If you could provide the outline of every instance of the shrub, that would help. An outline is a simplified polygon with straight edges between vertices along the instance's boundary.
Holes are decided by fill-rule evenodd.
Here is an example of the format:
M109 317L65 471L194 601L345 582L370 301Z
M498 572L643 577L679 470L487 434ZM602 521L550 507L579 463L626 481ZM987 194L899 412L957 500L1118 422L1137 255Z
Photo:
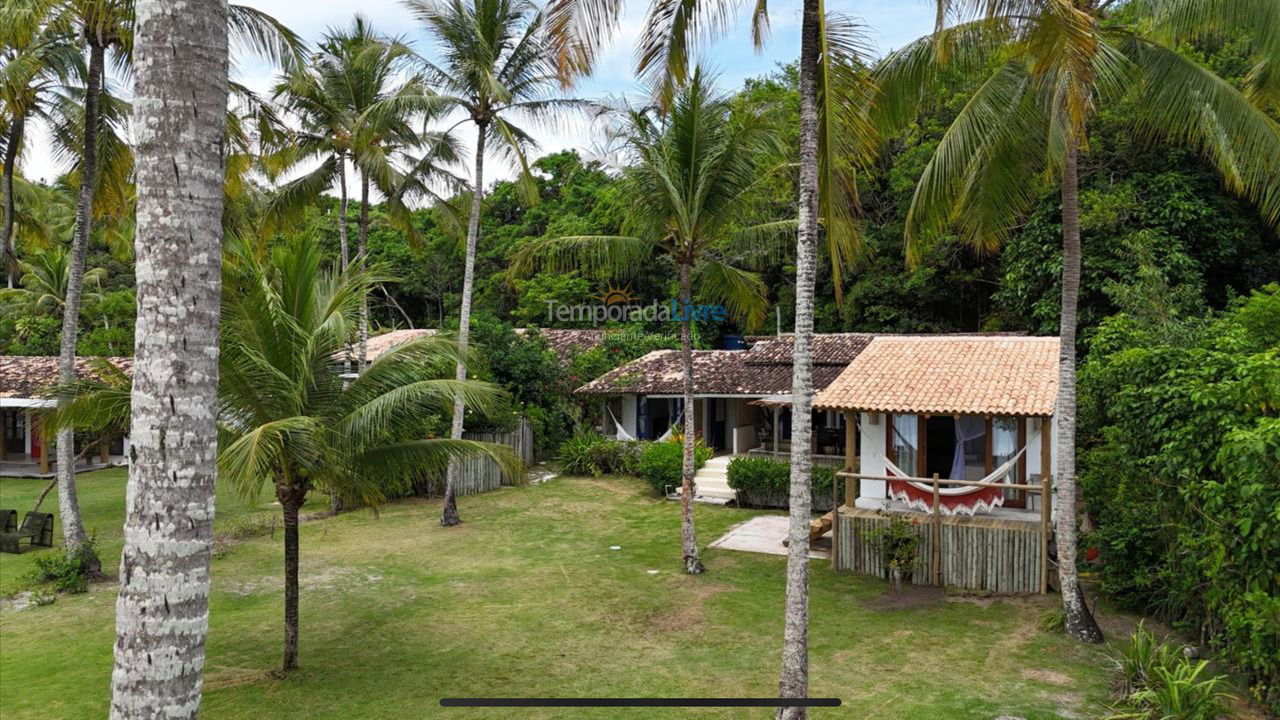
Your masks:
M56 591L74 593L85 593L88 588L90 562L94 555L96 542L94 538L89 538L77 549L64 552L51 552L39 555L34 559L35 567L32 571L31 581L38 583L51 583Z
M562 464L562 471L570 474L600 476L607 474L635 474L638 469L639 461L644 443L637 441L621 441L609 438L594 432L580 432L561 444L558 457Z
M739 499L743 504L773 507L787 507L790 489L790 463L764 458L742 456L733 458L728 467L728 485L739 493ZM814 465L812 471L812 491L815 509L829 509L831 492L834 479L834 470L826 466Z
M910 574L919 556L919 537L915 530L913 523L898 515L889 516L887 524L867 533L866 540L871 550L879 555L884 568L888 570L893 592L899 592L902 578Z
M1118 712L1112 716L1113 720L1212 720L1232 716L1229 710L1230 695L1221 689L1226 683L1226 675L1207 675L1208 661L1192 662L1177 647L1161 641L1140 624L1127 643L1122 646L1113 658L1116 675L1114 686L1116 692L1122 698Z
M638 475L649 482L658 493L665 493L668 488L678 487L682 484L683 448L681 441L649 442L642 450L636 470ZM695 443L694 451L695 461L695 470L702 467L710 459L712 452L700 440Z

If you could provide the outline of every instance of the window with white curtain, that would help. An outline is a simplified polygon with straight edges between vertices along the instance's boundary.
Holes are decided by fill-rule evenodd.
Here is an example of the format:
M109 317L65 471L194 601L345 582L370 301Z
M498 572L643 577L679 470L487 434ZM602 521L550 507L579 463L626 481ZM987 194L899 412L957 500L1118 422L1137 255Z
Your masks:
M992 423L992 461L993 467L998 467L1009 461L1016 454L1018 447L1018 427L1019 419L1012 417L994 417ZM1022 483L1018 471L1018 465L1015 464L1004 482L1016 484ZM1005 499L1013 499L1017 494L1017 490L1004 490Z
M918 457L919 435L918 430L919 418L913 414L905 414L892 416L892 426L893 432L892 445L894 457L892 459L897 466L910 476L915 477L919 476L917 465Z

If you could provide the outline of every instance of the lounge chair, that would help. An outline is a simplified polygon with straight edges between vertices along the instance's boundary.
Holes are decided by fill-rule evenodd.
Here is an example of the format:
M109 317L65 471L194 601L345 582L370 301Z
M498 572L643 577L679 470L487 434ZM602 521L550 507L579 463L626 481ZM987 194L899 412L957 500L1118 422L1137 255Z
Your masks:
M8 533L15 532L17 528L17 511L12 509L0 509L0 533Z
M8 532L0 533L0 551L15 554L21 554L19 544L22 539L28 539L32 547L42 546L47 547L53 547L54 521L53 513L43 513L27 512L20 528L15 532Z

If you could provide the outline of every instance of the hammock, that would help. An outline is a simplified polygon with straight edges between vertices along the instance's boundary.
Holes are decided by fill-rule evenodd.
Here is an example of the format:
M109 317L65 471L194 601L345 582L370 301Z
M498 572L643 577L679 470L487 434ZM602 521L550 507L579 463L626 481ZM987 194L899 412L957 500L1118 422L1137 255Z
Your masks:
M948 486L939 481L939 510L944 515L973 515L979 512L988 512L1004 503L1003 489L978 486ZM923 512L929 512L932 506L933 484L914 480L890 480L889 485L890 497ZM984 477L979 482L1002 482L1027 450L1025 446L1009 460ZM884 463L887 475L905 478L911 477L879 451L872 451Z
M618 421L616 417L606 403L605 408L610 418L614 423L616 430L615 439L623 441L633 441L637 439L636 437L627 432L622 423Z
M670 440L673 435L674 430L681 422L683 418L683 408L682 406L675 419L671 422L664 434L657 439L657 442L664 442Z

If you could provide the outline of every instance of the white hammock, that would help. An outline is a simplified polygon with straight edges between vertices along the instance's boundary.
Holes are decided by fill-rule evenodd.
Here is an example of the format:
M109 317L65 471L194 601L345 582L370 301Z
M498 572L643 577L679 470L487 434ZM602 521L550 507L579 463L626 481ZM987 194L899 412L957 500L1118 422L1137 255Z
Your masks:
M619 422L612 412L611 408L606 404L605 408L615 425L616 431L615 437L617 440L628 441L632 441L637 439L636 437L627 432L621 422Z
M939 508L943 515L961 514L966 515L973 515L979 512L988 512L1004 503L1002 494L998 494L990 500L981 499L971 505L961 504L949 509L944 505ZM915 488L926 493L933 493L932 483L905 479L910 476L881 453L877 451L872 451L884 462L888 474L900 477ZM981 482L1002 482L1026 450L1025 446L1008 461L979 481ZM924 512L931 512L931 506L918 499L913 499L904 491L894 492L891 485L888 494L892 498L901 502L914 509ZM980 486L944 486L940 477L939 488L939 496L962 496L984 489Z
M676 417L669 425L666 431L663 435L658 438L656 442L664 442L670 440L673 435L674 430L681 422L683 418L683 406Z

